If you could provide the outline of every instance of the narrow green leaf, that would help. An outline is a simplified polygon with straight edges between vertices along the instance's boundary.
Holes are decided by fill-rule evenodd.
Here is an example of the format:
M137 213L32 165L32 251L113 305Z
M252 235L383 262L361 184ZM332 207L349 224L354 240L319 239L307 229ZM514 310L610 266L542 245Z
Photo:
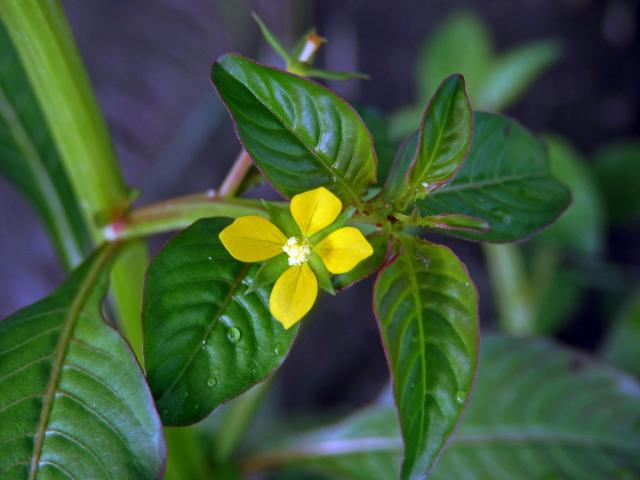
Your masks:
M461 166L471 144L472 134L472 114L470 105L466 95L463 76L453 75L444 80L432 98L424 113L420 128L420 134L416 156L407 176L409 180L407 187L411 196L423 197L430 191L444 184L448 183Z
M489 31L479 17L470 11L462 11L451 16L441 23L435 33L424 45L419 55L417 71L417 84L421 102L425 101L433 95L442 79L454 73L463 74L468 83L468 90L470 98L475 101L477 93L481 87L486 76L491 68L493 60L493 49Z
M101 215L112 219L127 208L130 202L130 195L117 164L114 149L71 32L60 1L43 2L36 0L4 0L0 9L0 21L4 24L19 56L26 74L35 94L58 151L83 213L85 221L94 239L100 239L99 233L94 224L95 217Z
M578 479L593 480L620 478L634 479L640 475L640 457L636 454L640 448L640 385L631 377L579 353L566 349L546 340L520 340L494 335L483 338L477 384L467 412L430 478L448 480ZM250 457L246 465L249 471L281 465L299 471L320 473L325 478L364 480L386 480L399 477L402 448L396 411L384 401L331 426L287 439L279 446L268 445L266 450Z
M551 176L543 144L519 124L505 117L477 111L474 115L475 134L471 150L461 169L451 183L432 193L418 204L423 215L432 215L444 213L458 213L486 220L491 228L486 233L456 232L454 236L492 242L505 242L523 239L556 220L570 202L570 192L564 185Z
M476 96L472 98L475 108L484 110L497 111L503 110L517 101L530 87L534 81L560 59L560 49L556 42L547 40L525 45L511 50L494 61L490 71L486 75Z
M269 289L262 287L248 294L247 289L252 286L257 267L244 264L232 258L218 239L220 231L230 223L230 219L203 219L173 238L153 261L148 271L143 312L144 349L148 380L165 425L184 425L200 421L214 409L262 380L281 364L288 351L297 329L285 330L271 315L268 309Z
M63 263L67 267L75 266L81 261L88 247L88 237L76 199L64 170L60 157L29 81L4 25L0 24L0 172L27 197L43 221Z
M537 241L559 247L576 250L589 254L596 254L601 248L603 243L604 227L604 215L601 196L595 180L588 166L582 157L567 141L558 137L546 135L544 141L548 148L550 170L552 175L561 180L570 188L572 196L572 202L560 219L537 237Z
M107 288L109 272L117 247L109 244L98 251L75 270L63 285L50 296L0 322L0 380L2 387L0 398L0 442L4 451L0 457L0 479L77 478L105 479L120 478L160 478L164 460L164 442L160 423L142 373L125 341L101 319L100 305Z
M464 266L448 248L425 242L414 241L404 241L405 251L379 274L374 291L374 306L393 379L394 395L398 409L405 449L401 478L410 479L425 478L432 468L459 420L469 397L477 365L479 330L477 306L477 293Z
M612 223L619 224L626 222L637 222L640 218L640 192L637 181L640 176L640 140L629 140L614 143L604 146L596 153L594 161L596 177L601 191L604 197L608 218Z
M387 202L394 202L397 198L401 197L406 190L408 172L412 163L416 157L420 133L416 131L403 140L398 148L392 163L383 189L381 195Z
M272 33L266 25L258 15L257 13L253 12L252 14L254 19L258 25L261 32L265 40L282 59L287 63L291 62L291 58L284 46L280 43L276 36Z
M235 122L237 134L251 157L276 189L289 196L321 186L329 188L348 204L358 204L365 187L376 181L376 161L372 138L358 115L347 103L325 88L313 82L279 70L260 65L238 55L224 55L212 67L212 79Z
M608 334L602 347L602 354L607 360L633 374L640 379L640 287L636 289L623 304L614 317Z

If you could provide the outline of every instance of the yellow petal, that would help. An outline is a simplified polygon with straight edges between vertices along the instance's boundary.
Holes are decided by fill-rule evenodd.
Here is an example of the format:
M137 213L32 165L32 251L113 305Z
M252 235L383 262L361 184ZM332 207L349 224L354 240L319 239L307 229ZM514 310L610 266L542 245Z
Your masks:
M320 187L294 196L291 201L290 210L303 235L310 236L325 228L335 221L342 209L342 204L339 198L327 189L323 187Z
M254 262L263 261L273 257L283 252L282 248L287 239L284 235L273 223L259 216L245 216L237 219L230 225L223 229L219 236L220 240L231 255L238 260L245 262Z
M373 248L361 232L357 228L351 227L344 227L333 232L318 243L314 248L323 261L328 270L334 274L346 273L351 270L359 263L366 258L373 254Z
M273 316L287 329L296 324L312 307L316 299L318 289L317 278L307 263L301 265L288 268L277 280L271 292L269 304L270 310Z

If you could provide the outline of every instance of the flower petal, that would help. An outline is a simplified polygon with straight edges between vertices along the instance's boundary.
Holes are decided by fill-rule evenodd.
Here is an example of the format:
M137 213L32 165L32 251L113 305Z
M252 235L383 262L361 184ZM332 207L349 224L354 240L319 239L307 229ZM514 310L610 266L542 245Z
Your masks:
M325 228L335 221L342 209L342 203L339 198L327 189L323 187L320 187L294 196L291 201L290 208L291 212L303 235L310 236Z
M373 254L373 248L361 232L357 228L351 227L343 227L333 232L319 242L313 249L319 254L328 270L334 274L346 273L354 268L361 261Z
M243 262L254 262L263 261L273 257L283 252L282 248L287 239L281 231L271 222L259 216L245 216L237 219L230 225L223 229L219 236L221 241L229 253L235 258Z
M317 278L307 263L301 265L288 268L279 278L276 282L271 292L269 304L270 310L273 316L287 329L296 324L312 307L316 299L318 290Z

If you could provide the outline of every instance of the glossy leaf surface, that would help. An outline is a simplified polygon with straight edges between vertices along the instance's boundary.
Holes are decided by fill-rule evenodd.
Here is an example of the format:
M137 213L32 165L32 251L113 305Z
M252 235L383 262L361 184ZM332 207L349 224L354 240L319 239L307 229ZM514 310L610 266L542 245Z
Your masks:
M48 297L0 322L0 439L0 479L69 478L86 479L140 478L159 478L163 468L164 444L160 422L142 373L129 347L117 332L105 324L101 317L100 306L106 290L110 265L116 249L111 245L101 249L81 265L58 290Z
M0 172L27 197L44 223L59 254L66 266L73 266L81 261L88 241L80 212L53 139L34 93L16 52L4 26L0 23Z
M405 448L402 478L423 478L433 466L460 418L471 389L477 365L479 331L477 305L477 293L464 266L448 248L430 243L408 240L404 243L405 251L379 274L374 291L374 306L393 379L394 396L397 404Z
M408 176L410 188L422 190L422 195L438 186L448 182L461 166L471 143L472 135L472 112L466 95L464 80L461 75L452 75L443 81L431 100L425 112L419 129L420 133L416 155Z
M201 420L217 407L262 380L280 364L287 353L295 335L296 327L286 331L271 315L268 309L270 288L260 287L248 293L258 267L242 263L232 258L219 240L219 232L232 222L227 219L202 219L173 238L153 261L148 271L143 312L144 350L148 379L163 421L166 425L185 425Z
M478 112L474 116L475 133L472 147L461 169L451 183L432 193L418 204L423 215L433 215L443 213L458 213L486 220L491 228L486 233L456 232L457 237L494 242L504 242L522 239L554 221L570 203L570 191L550 174L544 145L516 122L501 116Z
M258 64L241 56L230 54L222 57L213 65L212 80L234 120L238 136L251 157L277 190L289 196L323 186L329 188L348 204L357 203L366 186L376 181L376 161L372 138L359 116L347 103L319 84L282 71Z
M452 440L430 477L434 479L503 480L536 480L544 478L578 478L586 480L599 480L605 478L636 478L640 473L640 458L636 455L640 445L640 433L637 428L640 417L640 385L629 376L580 354L546 340L521 340L494 335L483 338L479 371L475 389L468 409ZM292 438L279 447L268 450L253 457L254 466L281 465L321 474L325 478L368 480L385 480L399 477L402 449L396 413L392 407L383 402L347 418L337 424Z

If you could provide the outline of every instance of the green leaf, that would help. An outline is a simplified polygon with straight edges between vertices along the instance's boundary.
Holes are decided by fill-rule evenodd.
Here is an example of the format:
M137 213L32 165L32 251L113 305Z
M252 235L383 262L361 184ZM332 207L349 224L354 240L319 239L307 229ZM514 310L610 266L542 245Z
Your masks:
M602 347L602 353L605 359L633 374L640 378L640 288L637 288L624 303L620 309L615 315L609 332Z
M556 220L570 202L570 191L550 174L544 145L519 124L505 117L487 113L477 112L474 116L475 133L471 150L461 169L452 182L417 203L423 215L432 215L444 213L458 213L486 220L491 228L487 233L455 232L456 237L493 242L505 242L523 239Z
M276 36L272 33L263 21L256 12L253 12L252 15L258 26L265 40L280 57L288 64L292 59L286 49L279 41Z
M603 243L604 223L604 216L600 192L591 172L580 155L566 140L552 136L545 136L544 140L549 152L549 161L551 174L565 183L570 188L572 196L572 203L558 221L543 232L536 238L539 242L581 251L588 254L596 254L601 248Z
M57 148L59 156L79 201L85 222L94 239L102 239L95 223L95 217L115 218L130 205L131 195L125 184L116 160L115 153L104 119L101 114L62 7L59 1L42 2L36 1L4 0L0 12L0 22L4 24L17 52Z
M101 319L100 305L107 288L109 270L117 248L112 244L102 248L75 270L62 286L48 297L0 322L0 380L2 387L0 398L0 442L4 451L0 457L0 477L4 479L34 478L84 478L101 479L124 478L158 478L162 472L164 459L164 445L161 426L142 373L125 341Z
M388 235L382 232L377 232L365 236L373 248L374 252L371 256L361 262L353 269L346 273L333 276L333 284L336 290L342 290L366 278L379 270L386 258L389 252L389 239Z
M556 42L547 40L533 43L511 50L494 61L490 71L486 75L481 87L476 96L471 96L475 108L485 110L496 111L503 110L514 103L525 94L535 80L560 58L560 49Z
M148 271L143 312L144 348L148 380L165 425L184 425L200 421L214 409L262 380L279 366L289 349L297 329L286 330L271 315L268 309L269 289L259 288L248 294L258 267L244 264L232 258L218 239L220 231L232 222L227 219L203 219L173 238L153 261Z
M0 22L0 172L27 197L42 220L64 265L68 267L75 266L81 261L88 246L88 237L76 199L62 165L60 157L36 98L19 58L4 26Z
M470 146L472 137L472 112L466 95L463 76L453 75L443 81L431 100L424 114L420 127L420 134L416 156L407 175L409 189L414 189L418 191L418 198L422 198L430 191L449 182L461 166ZM411 190L409 196L416 195Z
M474 13L467 11L462 11L451 16L442 22L434 34L424 45L419 55L417 70L417 83L420 101L425 101L432 96L442 79L456 72L461 74L465 77L470 98L475 101L477 93L481 87L487 74L491 68L493 60L492 44L489 32L481 20Z
M224 55L212 67L212 79L235 122L236 132L250 156L276 189L289 196L321 186L329 188L348 204L360 204L360 195L368 185L376 181L376 161L372 138L358 115L347 103L325 88L313 82L275 69L260 65L238 55Z
M412 163L415 159L420 135L417 131L405 138L398 148L392 163L384 186L381 195L386 201L391 203L404 194L406 190L407 178L407 173L410 169Z
M405 251L379 274L374 291L374 308L379 324L394 384L394 394L398 409L405 449L402 478L425 478L445 446L460 418L471 389L477 365L479 330L477 293L464 266L447 247L411 239L404 242Z
M620 224L625 222L636 221L640 220L640 190L636 179L640 177L640 140L630 140L609 144L599 150L594 158L596 177L605 201L608 219L613 223Z
M548 479L554 478L596 480L614 478L637 478L640 473L640 457L636 454L640 446L640 385L631 377L581 354L561 347L547 340L528 340L491 335L483 338L477 385L465 416L430 478L479 480ZM392 407L382 401L331 426L287 439L279 446L268 445L268 449L249 458L246 464L249 470L279 465L323 474L323 478L370 480L386 480L398 477L402 453L396 413Z

